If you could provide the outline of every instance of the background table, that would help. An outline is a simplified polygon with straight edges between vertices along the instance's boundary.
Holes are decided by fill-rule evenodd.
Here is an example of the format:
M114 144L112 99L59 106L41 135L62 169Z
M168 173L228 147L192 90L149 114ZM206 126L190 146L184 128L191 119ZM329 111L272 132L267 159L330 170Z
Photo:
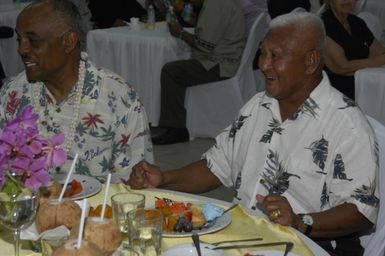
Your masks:
M4 39L0 39L0 60L2 64L4 72L6 76L11 76L15 75L23 70L24 66L19 55L17 51L18 45L16 39L16 32L12 38ZM18 14L21 12L21 7L17 6L13 4L0 4L0 26L8 26L15 29Z
M90 31L87 36L87 51L91 60L93 60L97 65L111 70L122 76L125 79L136 89L148 115L149 122L154 126L158 125L160 110L160 78L161 68L165 63L181 59L188 59L191 53L189 46L181 40L173 37L169 33L165 23L157 23L155 30L140 29L142 30L132 30L128 27L120 27Z
M355 97L357 103L364 113L372 117L378 121L385 125L385 67L380 68L369 68L358 70L355 74Z

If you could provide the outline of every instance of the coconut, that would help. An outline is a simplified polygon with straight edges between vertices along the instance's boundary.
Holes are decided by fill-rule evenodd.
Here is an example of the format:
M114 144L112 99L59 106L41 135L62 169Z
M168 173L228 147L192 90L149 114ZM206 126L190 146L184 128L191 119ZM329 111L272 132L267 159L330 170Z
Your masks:
M60 196L61 190L61 185L56 181L51 181L49 185L48 186L44 186L39 189L39 199L40 205L48 202L49 200L58 198Z
M71 239L66 241L63 245L57 248L52 254L52 256L103 256L103 254L98 248L95 244L86 240L82 240L81 247L80 249L76 248L77 244L77 239Z
M85 239L97 245L100 250L106 255L112 255L121 244L122 240L121 236L121 232L117 224L109 219L103 219L101 222L100 218L87 218L84 229L84 239ZM76 238L78 234L79 230L79 224L71 230L70 238Z
M80 220L81 213L81 209L78 204L68 199L64 199L59 203L56 201L50 201L40 206L36 216L36 227L38 232L40 233L46 230L52 229L62 225L66 226L69 229L73 228Z

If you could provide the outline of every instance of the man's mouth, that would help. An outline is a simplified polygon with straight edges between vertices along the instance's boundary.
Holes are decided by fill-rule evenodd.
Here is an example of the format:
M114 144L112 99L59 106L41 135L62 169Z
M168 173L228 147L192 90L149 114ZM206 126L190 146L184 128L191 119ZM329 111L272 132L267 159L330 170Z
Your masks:
M27 68L32 67L37 65L37 63L36 62L28 61L24 61L24 64Z
M275 76L265 76L266 80L269 81L273 81L277 80L277 77Z

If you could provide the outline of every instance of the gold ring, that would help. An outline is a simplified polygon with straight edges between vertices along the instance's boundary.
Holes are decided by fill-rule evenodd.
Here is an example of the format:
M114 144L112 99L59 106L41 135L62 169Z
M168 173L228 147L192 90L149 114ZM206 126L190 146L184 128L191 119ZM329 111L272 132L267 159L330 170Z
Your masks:
M274 220L280 217L281 215L281 213L279 209L275 209L277 210L272 211L270 215L269 214L270 218L270 219Z

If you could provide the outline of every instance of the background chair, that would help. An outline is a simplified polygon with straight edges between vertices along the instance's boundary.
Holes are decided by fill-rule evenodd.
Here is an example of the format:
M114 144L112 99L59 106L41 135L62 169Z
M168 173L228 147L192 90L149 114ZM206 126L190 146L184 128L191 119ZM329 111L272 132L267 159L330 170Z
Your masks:
M385 184L385 127L380 123L371 117L367 116L370 123L374 130L377 140L379 148L379 180L378 184L380 192L380 209L379 214L377 220L375 231L371 234L361 237L361 242L365 249L364 256L384 256L385 248Z
M261 13L253 24L242 55L240 65L234 77L224 80L195 86L187 88L186 93L185 106L187 114L186 117L186 126L189 132L191 140L195 137L214 137L227 126L233 122L240 109L257 91L257 87L255 77L259 77L253 73L252 63L260 42L265 35L270 19L269 14Z

